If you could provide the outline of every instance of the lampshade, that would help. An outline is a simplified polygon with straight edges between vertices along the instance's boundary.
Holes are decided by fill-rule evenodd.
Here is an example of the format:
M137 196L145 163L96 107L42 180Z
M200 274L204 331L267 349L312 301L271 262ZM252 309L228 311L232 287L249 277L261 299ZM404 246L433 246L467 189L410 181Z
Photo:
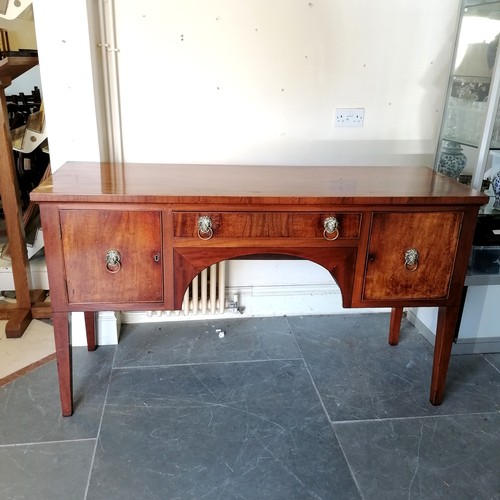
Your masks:
M491 78L492 72L488 65L488 60L487 56L489 44L485 43L474 43L468 45L464 55L454 72L455 76L485 78Z

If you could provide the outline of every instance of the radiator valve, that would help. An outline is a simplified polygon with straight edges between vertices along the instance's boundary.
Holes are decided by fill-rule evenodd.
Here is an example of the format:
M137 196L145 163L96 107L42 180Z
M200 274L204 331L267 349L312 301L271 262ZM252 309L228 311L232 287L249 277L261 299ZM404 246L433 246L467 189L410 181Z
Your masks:
M233 300L228 302L228 308L234 310L232 311L236 314L243 314L243 308L240 307L238 301L238 294L234 294L236 295L233 295Z

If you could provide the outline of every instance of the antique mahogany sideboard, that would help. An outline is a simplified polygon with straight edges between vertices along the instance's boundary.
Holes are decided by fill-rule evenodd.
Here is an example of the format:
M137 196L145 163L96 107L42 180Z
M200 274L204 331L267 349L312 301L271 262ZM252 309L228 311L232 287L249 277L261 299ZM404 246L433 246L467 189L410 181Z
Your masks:
M190 282L201 270L218 261L250 255L277 255L310 260L326 268L340 287L344 307L392 307L389 342L397 345L402 311L405 306L439 306L430 396L431 404L442 403L447 372L478 209L488 201L486 196L424 167L326 167L130 164L71 162L64 165L30 194L40 205L50 289L62 412L66 417L73 413L71 351L68 314L74 311L84 311L89 349L95 349L94 312L104 310L180 310L184 293Z

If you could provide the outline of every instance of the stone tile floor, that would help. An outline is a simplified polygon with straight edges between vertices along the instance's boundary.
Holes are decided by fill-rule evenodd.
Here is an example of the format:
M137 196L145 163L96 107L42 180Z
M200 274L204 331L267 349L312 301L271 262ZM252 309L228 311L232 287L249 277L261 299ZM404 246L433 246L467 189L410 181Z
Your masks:
M102 347L90 353L83 348L74 348L75 415L66 419L60 416L55 361L17 379L0 389L0 499L72 500L111 499L397 499L500 499L500 354L452 356L445 400L439 408L428 402L433 347L407 322L403 325L399 347L390 347L387 342L389 315L382 314L225 319L214 322L200 322L124 325L119 345ZM218 338L216 327L226 331L225 339Z

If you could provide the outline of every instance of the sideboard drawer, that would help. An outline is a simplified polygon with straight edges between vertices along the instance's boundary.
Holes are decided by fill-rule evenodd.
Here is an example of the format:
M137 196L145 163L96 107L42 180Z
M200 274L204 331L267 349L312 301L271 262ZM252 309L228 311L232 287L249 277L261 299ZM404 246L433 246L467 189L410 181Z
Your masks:
M446 299L449 294L449 288L454 266L462 219L462 212L444 212L410 213L374 213L372 218L363 290L363 300L403 299Z
M212 233L211 237L218 238L321 238L325 238L325 220L335 218L338 232L334 231L326 235L330 240L341 239L355 239L359 237L361 217L361 213L331 213L243 212L175 212L174 217L174 237L179 238L199 238L199 228L198 223L201 217L206 217L210 219Z
M163 298L163 274L161 213L156 211L60 210L61 233L68 298L69 303L130 303L161 302Z

